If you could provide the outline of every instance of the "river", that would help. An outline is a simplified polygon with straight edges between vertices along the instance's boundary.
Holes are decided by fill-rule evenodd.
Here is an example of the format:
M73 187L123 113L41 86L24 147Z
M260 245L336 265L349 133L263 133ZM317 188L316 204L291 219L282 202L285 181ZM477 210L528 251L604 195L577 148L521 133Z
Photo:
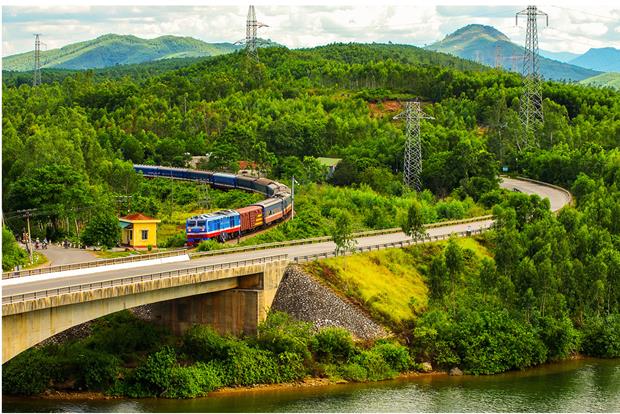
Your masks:
M2 412L387 412L486 412L490 411L513 412L517 411L536 412L620 412L620 360L606 360L586 359L552 364L520 372L513 372L499 375L472 377L426 376L373 383L335 385L222 393L214 393L207 397L189 400L144 399L140 400L121 399L105 400L73 401L3 397Z

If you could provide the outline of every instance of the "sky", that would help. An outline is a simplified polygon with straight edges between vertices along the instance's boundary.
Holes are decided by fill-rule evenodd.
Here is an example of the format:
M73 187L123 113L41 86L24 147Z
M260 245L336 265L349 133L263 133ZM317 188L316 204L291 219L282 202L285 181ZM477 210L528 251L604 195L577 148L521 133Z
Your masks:
M320 3L307 1L309 5L285 4L275 0L270 2L254 2L258 21L269 25L259 29L259 37L270 39L291 48L310 47L335 42L388 42L410 44L421 46L440 40L460 27L474 23L494 26L516 43L524 44L526 22L523 17L515 27L515 13L525 8L528 4L514 4L514 0L475 5L484 1L451 0L449 4L440 0L396 2L360 1L353 3ZM135 0L132 7L112 0L113 4L106 6L89 5L83 1L67 0L63 5L23 0L18 5L2 5L2 56L31 51L34 43L33 33L42 33L41 38L48 50L80 41L89 40L108 33L129 34L144 38L153 38L164 35L190 36L207 42L233 42L244 38L248 3L234 2L232 6L210 5L205 1L183 6L174 6L152 0L148 4ZM545 27L544 19L539 20L539 43L541 49L556 52L584 53L591 47L620 47L620 2L576 2L565 0L561 2L537 3L539 9L549 14L549 26Z

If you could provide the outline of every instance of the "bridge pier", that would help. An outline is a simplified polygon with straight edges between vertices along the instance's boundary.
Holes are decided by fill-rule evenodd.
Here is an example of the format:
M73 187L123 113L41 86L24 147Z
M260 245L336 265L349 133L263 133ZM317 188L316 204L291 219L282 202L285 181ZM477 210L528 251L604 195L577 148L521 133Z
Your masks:
M263 274L238 277L238 288L229 290L187 297L151 304L151 320L167 327L176 335L181 335L192 326L196 324L211 325L218 333L235 335L246 334L256 334L258 325L266 318L267 309L271 302L265 303L264 278Z

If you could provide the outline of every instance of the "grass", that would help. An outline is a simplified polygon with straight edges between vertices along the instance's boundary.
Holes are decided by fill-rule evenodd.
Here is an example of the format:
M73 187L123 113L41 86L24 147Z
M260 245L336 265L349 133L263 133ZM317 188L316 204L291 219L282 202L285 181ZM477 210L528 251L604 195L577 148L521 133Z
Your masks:
M132 251L114 251L103 250L99 251L95 251L94 253L98 258L109 259L116 258L127 257L133 254L139 254L138 252Z
M428 288L425 282L428 265L434 256L441 253L447 241L442 241L401 249L391 249L323 260L306 264L305 269L342 295L350 299L362 307L374 318L396 332L401 332L411 326L417 317L426 310L428 303ZM469 255L472 259L466 265L468 273L476 270L481 257L491 257L486 248L474 238L461 238L456 241L462 249L471 251Z
M24 271L26 269L32 269L40 266L48 262L48 260L46 256L41 253L34 251L33 254L33 262L28 264L23 267Z

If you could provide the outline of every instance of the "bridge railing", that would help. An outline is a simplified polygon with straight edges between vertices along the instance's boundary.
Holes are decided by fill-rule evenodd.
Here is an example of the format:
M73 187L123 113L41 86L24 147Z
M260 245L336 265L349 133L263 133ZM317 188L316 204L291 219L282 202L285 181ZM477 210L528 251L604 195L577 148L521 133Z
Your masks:
M214 264L155 273L150 273L134 276L123 277L97 282L87 283L65 286L58 288L32 291L21 294L8 296L2 298L2 305L33 300L71 293L90 291L110 287L135 284L140 282L171 278L188 275L210 272L223 269L228 269L258 264L267 263L288 259L288 254L281 254L272 256Z
M393 242L364 246L359 246L341 255L351 255L351 254L381 250L389 248L401 248L417 244L448 239L453 236L460 237L466 237L475 234L480 234L491 229L491 227L487 227L463 232L457 232L450 234L446 234L434 236L428 236L418 240L410 239ZM292 260L296 263L302 263L311 261L336 257L335 251L330 251L308 255L301 255L293 257Z
M187 249L180 249L164 252L132 255L125 257L106 259L62 265L53 266L34 269L6 272L2 273L2 279L5 279L44 274L72 270L98 267L124 263L127 263L158 259L177 256L187 254Z

